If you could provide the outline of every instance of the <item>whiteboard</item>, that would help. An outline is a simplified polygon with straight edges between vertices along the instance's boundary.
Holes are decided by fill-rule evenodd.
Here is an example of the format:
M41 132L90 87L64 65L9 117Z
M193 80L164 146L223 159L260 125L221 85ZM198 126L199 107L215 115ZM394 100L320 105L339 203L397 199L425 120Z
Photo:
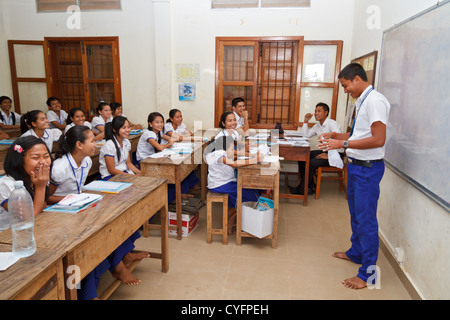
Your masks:
M406 179L448 211L450 199L449 189L450 155L450 123L449 119L450 99L450 2L447 0L385 31L383 35L378 91L385 95L391 105L387 134L385 159L389 167Z

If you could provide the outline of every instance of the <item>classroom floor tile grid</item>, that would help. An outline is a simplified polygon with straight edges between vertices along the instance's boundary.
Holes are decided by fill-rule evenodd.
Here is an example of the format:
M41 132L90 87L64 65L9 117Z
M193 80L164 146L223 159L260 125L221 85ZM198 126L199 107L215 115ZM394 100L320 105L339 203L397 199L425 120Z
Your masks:
M223 245L219 236L214 236L211 244L206 244L206 206L201 209L198 227L188 236L179 241L173 236L169 236L169 272L165 274L160 272L161 266L160 259L144 259L132 273L143 282L136 286L121 285L109 299L116 300L207 300L214 299L279 300L325 299L354 300L411 300L410 296L386 258L380 250L377 264L381 272L381 284L379 289L370 289L354 290L346 288L341 284L342 280L356 275L359 265L332 257L332 252L348 250L351 234L348 208L344 193L339 193L337 183L333 181L327 181L322 184L320 198L317 200L311 195L305 208L300 200L280 199L278 248L271 249L271 240L243 238L241 246L235 246L235 236L230 236L228 245ZM136 248L159 251L160 243L158 231L152 231L150 238L141 238L136 241ZM217 223L221 223L221 210L219 204L213 210L213 226ZM108 271L102 278L99 290L113 280Z

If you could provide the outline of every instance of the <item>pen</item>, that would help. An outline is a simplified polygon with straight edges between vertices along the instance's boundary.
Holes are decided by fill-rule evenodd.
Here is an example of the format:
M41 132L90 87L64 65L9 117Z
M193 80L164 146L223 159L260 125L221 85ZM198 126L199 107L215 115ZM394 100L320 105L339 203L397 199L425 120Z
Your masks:
M119 194L119 192L106 191L102 191L102 193L115 194Z

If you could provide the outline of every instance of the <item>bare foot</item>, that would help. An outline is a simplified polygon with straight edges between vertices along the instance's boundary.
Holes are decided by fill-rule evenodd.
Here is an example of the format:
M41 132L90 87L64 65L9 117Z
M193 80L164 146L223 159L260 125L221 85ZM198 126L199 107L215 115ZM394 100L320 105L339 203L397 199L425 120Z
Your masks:
M192 194L181 194L181 198L184 199L188 199L194 197L194 195Z
M112 275L123 283L129 285L136 285L141 283L141 280L135 278L124 264L122 261L114 268L114 270L112 273Z
M125 255L125 256L122 260L124 264L127 268L131 265L132 262L137 260L141 260L145 258L150 258L150 253L145 251L140 251L136 250L136 251L133 250Z
M355 277L346 279L342 281L342 283L345 287L353 289L361 289L367 287L367 283L358 277L356 275Z
M336 258L337 258L345 260L352 261L352 260L347 257L345 253L346 252L334 252L332 256Z

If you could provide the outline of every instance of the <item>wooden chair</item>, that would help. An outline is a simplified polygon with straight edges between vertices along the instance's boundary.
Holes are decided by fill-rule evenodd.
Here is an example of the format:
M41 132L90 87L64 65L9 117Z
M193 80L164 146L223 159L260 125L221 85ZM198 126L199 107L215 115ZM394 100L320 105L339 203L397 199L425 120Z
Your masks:
M228 194L219 193L215 193L208 190L207 199L207 243L211 243L213 234L217 234L222 235L222 244L228 244ZM222 229L212 229L212 204L215 202L222 203L223 220Z
M339 190L340 192L344 191L344 182L346 187L347 172L346 168L347 164L347 159L345 156L343 169L342 169L335 167L329 166L323 167L319 167L317 171L316 184L316 191L315 198L317 199L319 198L321 182L323 180L338 180L339 182ZM331 173L336 174L338 175L328 176L322 176L322 173Z

